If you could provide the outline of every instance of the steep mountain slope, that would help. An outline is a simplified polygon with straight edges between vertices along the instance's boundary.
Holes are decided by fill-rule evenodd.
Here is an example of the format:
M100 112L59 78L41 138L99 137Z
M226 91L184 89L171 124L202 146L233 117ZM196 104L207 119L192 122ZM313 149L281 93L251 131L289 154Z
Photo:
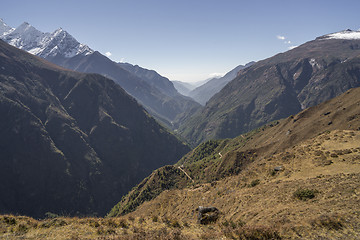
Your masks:
M185 156L175 165L163 167L155 171L118 203L108 215L115 216L128 213L127 218L139 218L151 225L151 219L158 217L163 223L176 221L178 225L191 226L192 231L182 230L183 235L187 233L193 237L217 239L223 237L246 239L242 234L254 234L259 239L271 239L271 234L287 239L294 238L314 239L325 238L355 239L359 237L360 221L357 205L359 200L360 166L360 87L349 91L331 100L305 110L296 115L272 123L233 139L209 141L202 144ZM196 226L197 218L193 211L199 206L212 206L218 208L221 213L216 223L205 229Z
M169 79L162 76L155 71L153 70L149 70L141 67L137 65L133 65L128 63L118 63L119 67L120 66L124 69L134 74L145 81L152 86L156 87L162 91L165 94L169 96L178 96L179 94L175 88L173 84Z
M177 160L190 149L162 127L131 97L118 85L111 80L97 74L83 74L63 69L42 59L12 47L0 40L0 162L0 190L2 194L0 201L0 213L9 212L25 214L33 216L42 216L47 212L62 214L104 214L124 194L154 169Z
M128 63L118 63L119 66L140 78L152 87L161 91L157 95L167 95L162 98L167 99L160 106L162 108L157 108L154 114L156 117L156 113L161 113L161 115L157 117L164 119L164 116L171 116L166 118L165 123L173 129L177 129L182 122L183 122L196 111L200 108L200 105L192 99L183 95L178 92L173 83L167 78L162 76L155 71L146 69L141 67L137 65L133 65ZM139 99L143 98L142 96L138 96Z
M134 97L154 116L171 128L177 128L177 121L186 117L184 115L190 114L201 106L191 99L183 96L177 92L172 83L167 79L152 71L138 67L135 69L130 67L130 64L117 64L98 52L91 49L87 46L80 43L67 32L61 28L51 33L43 33L36 29L28 23L23 23L22 25L8 32L1 37L3 40L14 46L32 53L60 66L77 71L91 73L98 73L112 79ZM129 69L130 71L125 70L124 67ZM0 24L6 24L1 21Z
M180 130L183 135L194 142L199 143L207 139L233 137L260 126L265 123L294 114L305 108L315 105L338 95L353 87L360 87L360 38L353 39L349 37L360 32L344 31L337 34L335 38L330 35L318 38L289 51L256 63L250 67L240 71L237 77L223 88L220 92L210 99L205 108L186 123Z
M188 96L189 96L198 102L203 105L205 105L208 100L222 89L225 85L236 77L239 71L252 65L255 62L251 62L245 65L240 65L236 67L229 72L224 75L223 77L211 79L211 80L200 86L191 91Z

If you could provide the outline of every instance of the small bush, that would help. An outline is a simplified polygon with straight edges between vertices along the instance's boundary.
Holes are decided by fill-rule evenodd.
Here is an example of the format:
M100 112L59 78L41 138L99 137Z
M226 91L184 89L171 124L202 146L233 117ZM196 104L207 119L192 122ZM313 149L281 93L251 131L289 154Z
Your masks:
M65 220L61 219L56 219L56 218L54 219L45 221L39 226L42 228L59 227L61 227L67 225L67 222Z
M176 228L181 228L181 227L180 223L176 220L172 220L170 224L171 227Z
M142 217L140 217L139 220L139 224L141 224L145 222L145 219Z
M6 215L3 219L6 224L11 225L16 225L16 219L12 217L7 217Z
M119 226L122 228L128 228L128 226L127 222L123 219L121 219L119 223Z
M247 223L243 222L245 221L239 220L236 222L226 220L221 224L225 227L232 227L230 228L234 229L238 227L242 227Z
M46 218L57 218L60 216L56 214L55 213L47 212L46 212L45 215Z
M114 227L114 228L118 227L118 224L113 220L115 219L109 219L103 224L110 227Z
M101 225L96 221L94 220L90 220L89 223L90 226L93 227L97 228Z
M250 187L254 187L259 184L260 184L260 180L258 179L253 180L250 184Z
M183 226L185 227L189 227L191 226L187 223L189 222L184 221L186 222L183 222Z
M152 221L154 222L158 222L158 216L152 216Z
M27 232L28 230L28 226L24 224L19 224L19 225L15 227L14 232L15 233L19 234L23 234Z
M343 221L345 220L340 216L335 214L333 215L322 215L310 223L314 226L319 226L325 228L329 230L339 230L343 228L344 226Z
M227 228L223 230L224 233L226 237L233 239L255 239L253 240L262 239L281 239L281 237L276 229L270 228L271 227L258 226L254 226L252 227L240 227L235 229Z
M315 197L315 195L318 191L310 189L302 188L300 188L296 190L293 195L294 197L304 201L308 199L311 199Z

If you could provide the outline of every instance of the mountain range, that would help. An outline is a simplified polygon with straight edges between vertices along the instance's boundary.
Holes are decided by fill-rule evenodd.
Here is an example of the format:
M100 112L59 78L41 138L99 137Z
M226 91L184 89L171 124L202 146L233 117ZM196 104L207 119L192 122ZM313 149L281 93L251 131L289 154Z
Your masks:
M0 212L7 215L0 215L0 236L7 238L51 238L59 234L63 238L192 239L358 239L360 230L358 208L360 175L360 31L347 30L322 36L293 49L247 66L239 66L220 79L212 79L203 89L219 91L201 106L189 98L179 94L168 79L151 70L127 63L117 63L77 41L61 28L52 33L42 33L26 22L15 29L0 22L0 63ZM158 123L149 113L174 129L194 145L193 149ZM19 214L40 218L46 216L54 218L39 220L9 214ZM81 219L77 216L103 216L107 218L86 217ZM58 215L73 216L77 218L58 217ZM199 96L206 96L198 89Z
M205 105L208 100L217 93L228 83L234 79L239 71L252 65L255 62L251 62L249 63L244 65L240 65L236 67L227 73L222 77L216 78L211 79L205 83L190 91L187 96L191 97L193 99L203 105Z
M46 212L74 215L103 215L130 189L153 170L166 164L173 163L189 151L189 147L161 126L144 109L115 82L98 74L88 74L71 71L55 65L43 59L11 46L0 40L0 188L1 195L0 204L0 213L17 213L42 218Z
M136 68L130 64L117 63L111 60L97 51L93 50L86 45L80 43L66 31L60 28L51 33L44 33L38 30L26 22L15 28L9 27L0 19L0 38L6 42L18 48L41 57L60 66L80 72L97 73L112 79L134 97L154 116L170 128L177 128L181 121L200 107L198 103L189 98L178 93L171 81L152 70L148 70L143 68L139 71L140 67Z
M360 86L360 37L357 31L346 30L341 32L323 36L284 53L281 53L269 58L255 63L251 66L240 71L235 79L230 82L218 93L211 98L203 109L199 111L186 122L178 131L186 138L194 143L199 143L209 139L227 138L235 137L271 121L295 114L303 109L318 104L336 96L352 88Z

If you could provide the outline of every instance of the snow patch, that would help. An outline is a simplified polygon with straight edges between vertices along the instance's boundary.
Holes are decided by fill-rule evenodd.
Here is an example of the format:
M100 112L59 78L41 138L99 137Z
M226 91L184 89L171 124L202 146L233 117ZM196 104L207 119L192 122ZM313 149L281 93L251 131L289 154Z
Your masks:
M316 59L312 58L309 60L309 64L314 68L315 67L319 69L321 68L320 64L316 62Z
M345 30L345 31L335 33L326 35L324 39L336 39L353 40L359 40L360 38L360 31Z

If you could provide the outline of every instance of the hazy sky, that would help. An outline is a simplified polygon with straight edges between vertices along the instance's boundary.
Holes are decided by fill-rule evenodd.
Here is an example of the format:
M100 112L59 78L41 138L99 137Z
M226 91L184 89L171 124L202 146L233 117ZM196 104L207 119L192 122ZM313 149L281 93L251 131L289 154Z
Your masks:
M1 0L0 16L9 26L16 27L26 21L41 31L46 32L52 32L61 26L80 42L86 44L93 49L109 56L113 61L123 61L142 66L149 69L153 69L172 80L193 81L203 80L215 74L226 73L239 64L260 60L288 50L291 46L296 46L322 35L350 28L357 31L360 27L360 0L343 0L339 1L325 0L304 0L300 1L290 0L253 0L247 1L235 0L72 0Z

